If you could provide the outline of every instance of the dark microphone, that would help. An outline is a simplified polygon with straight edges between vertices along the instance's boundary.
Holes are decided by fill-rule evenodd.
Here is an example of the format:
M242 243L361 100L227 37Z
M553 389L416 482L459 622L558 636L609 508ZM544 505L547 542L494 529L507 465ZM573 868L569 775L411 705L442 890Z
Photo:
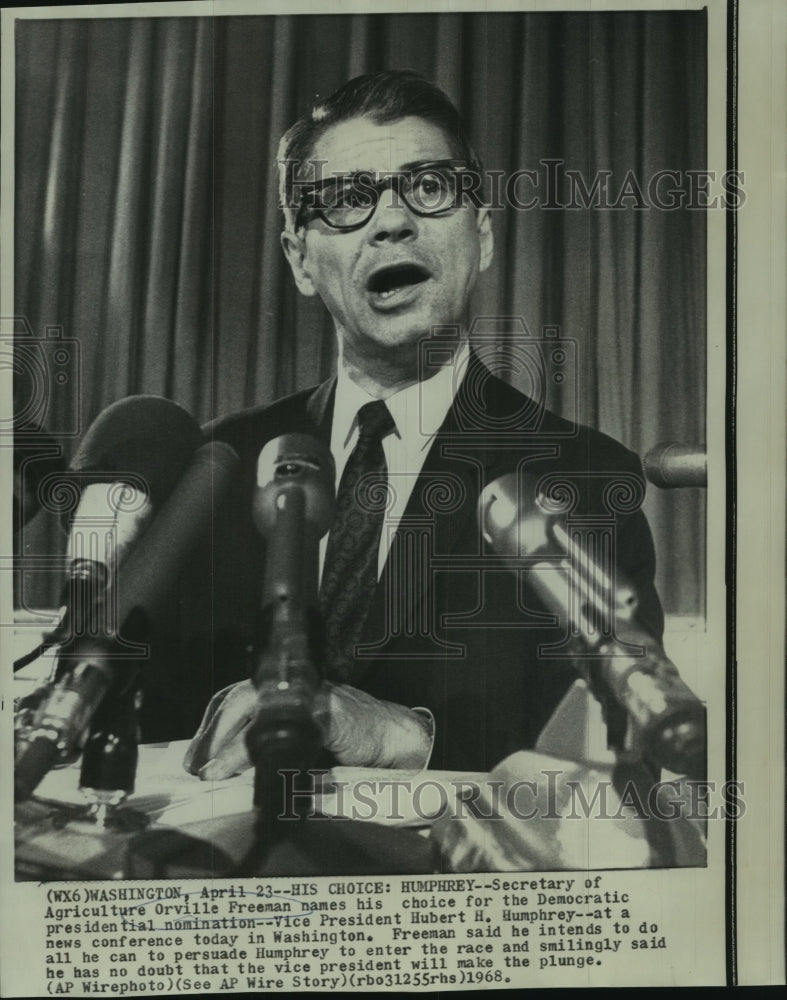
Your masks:
M705 707L687 686L657 640L636 621L638 599L636 590L614 566L603 567L572 538L565 519L557 515L538 486L538 478L528 473L505 475L485 488L479 500L479 519L484 538L517 574L526 568L529 581L550 612L557 615L583 647L584 656L599 664L602 686L627 713L633 749L656 765L694 778L705 777ZM593 669L587 667L592 689Z
M661 443L651 448L645 456L643 462L644 473L649 482L662 489L690 487L707 487L707 456L705 446L697 444Z
M194 452L203 442L202 432L194 419L183 407L166 398L149 395L138 395L124 398L105 408L92 424L82 439L71 463L71 470L80 474L83 481L110 483L127 482L135 486L142 478L154 503L159 503L171 493Z
M211 443L197 449L174 489L148 527L133 546L116 575L109 582L106 595L108 629L104 633L80 635L61 652L62 668L30 722L16 733L15 795L18 800L27 798L54 764L68 759L81 748L90 721L110 688L133 676L144 647L130 646L121 633L131 630L135 636L148 634L168 593L191 550L208 529L216 509L232 485L239 463L236 453L225 443Z
M252 515L256 527L266 541L266 561L262 595L261 631L257 665L253 680L258 693L258 710L245 738L250 758L256 768L254 805L262 805L279 768L307 768L322 745L322 734L314 718L314 698L320 680L318 668L319 616L317 605L320 539L330 528L334 515L334 461L327 446L305 434L287 434L268 443L260 452Z

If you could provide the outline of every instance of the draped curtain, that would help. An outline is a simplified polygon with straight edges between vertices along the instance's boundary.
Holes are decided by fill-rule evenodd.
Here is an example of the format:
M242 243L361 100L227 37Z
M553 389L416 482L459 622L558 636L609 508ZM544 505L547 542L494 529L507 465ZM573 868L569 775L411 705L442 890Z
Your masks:
M278 137L294 119L353 75L385 68L413 68L438 83L458 105L486 167L504 178L524 168L538 175L539 208L494 210L496 260L475 291L470 317L507 317L491 324L504 339L521 319L533 337L555 330L570 346L569 378L548 391L548 405L608 433L641 454L660 441L704 442L706 342L705 309L705 220L702 212L642 205L635 186L616 208L545 206L546 172L553 171L558 206L571 201L566 171L577 171L587 189L607 171L612 202L630 171L647 198L647 182L660 170L677 171L685 188L685 171L706 168L706 22L704 12L670 12L327 15L26 20L16 24L15 314L26 318L35 338L54 326L78 343L78 370L67 391L50 393L43 420L69 456L76 440L65 429L84 428L108 403L135 392L167 395L202 421L277 397L321 380L334 366L335 346L331 321L318 302L297 296L280 249L275 162ZM651 487L646 505L659 557L658 584L668 612L696 615L704 611L705 530L703 493L694 489L661 494ZM26 528L26 548L56 545L57 530L41 515ZM42 598L49 585L31 580L24 602ZM520 186L522 200L536 189Z

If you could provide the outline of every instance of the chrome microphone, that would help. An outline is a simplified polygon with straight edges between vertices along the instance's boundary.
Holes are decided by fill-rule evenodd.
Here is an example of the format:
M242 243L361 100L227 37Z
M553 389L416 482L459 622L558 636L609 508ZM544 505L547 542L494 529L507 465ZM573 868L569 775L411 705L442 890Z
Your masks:
M564 516L553 513L535 475L510 473L488 485L479 498L479 519L485 541L517 572L526 570L529 581L546 607L564 623L586 659L599 663L603 688L624 708L629 722L628 749L661 767L696 778L704 777L706 752L706 715L704 705L687 686L657 640L640 625L636 617L638 598L634 586L613 566L603 567L577 543ZM598 695L588 663L587 678Z

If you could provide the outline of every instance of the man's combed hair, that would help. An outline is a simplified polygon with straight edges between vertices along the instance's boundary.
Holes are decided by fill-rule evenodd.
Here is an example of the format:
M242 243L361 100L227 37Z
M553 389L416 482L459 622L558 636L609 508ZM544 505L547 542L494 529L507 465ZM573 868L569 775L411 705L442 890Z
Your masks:
M379 124L390 123L413 115L440 127L450 142L454 155L480 168L480 164L467 136L459 112L441 89L414 71L408 70L391 70L357 77L347 82L324 101L315 105L310 113L298 120L282 137L278 152L280 204L291 227L297 202L293 190L293 180L314 177L312 161L314 147L322 135L332 126L356 117L365 116Z

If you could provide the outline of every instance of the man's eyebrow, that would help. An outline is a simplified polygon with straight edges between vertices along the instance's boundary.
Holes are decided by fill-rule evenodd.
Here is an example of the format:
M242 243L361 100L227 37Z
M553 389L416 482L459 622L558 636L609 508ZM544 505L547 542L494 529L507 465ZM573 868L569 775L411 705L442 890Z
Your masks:
M395 174L414 170L428 166L438 166L462 163L466 161L453 157L444 157L440 158L422 158L414 161L410 161L398 167L379 171L372 168L357 168L352 170L338 171L332 171L330 177L326 180L363 175L372 175L383 176L389 174Z
M422 159L406 163L400 169L404 171L407 170L412 170L425 165L434 164L445 164L454 162L452 158L441 158L437 159L432 158L428 159Z
M400 167L398 171L408 171L427 166L441 166L454 165L467 162L461 158L455 157L440 157L438 158L422 158L418 160L409 162Z

